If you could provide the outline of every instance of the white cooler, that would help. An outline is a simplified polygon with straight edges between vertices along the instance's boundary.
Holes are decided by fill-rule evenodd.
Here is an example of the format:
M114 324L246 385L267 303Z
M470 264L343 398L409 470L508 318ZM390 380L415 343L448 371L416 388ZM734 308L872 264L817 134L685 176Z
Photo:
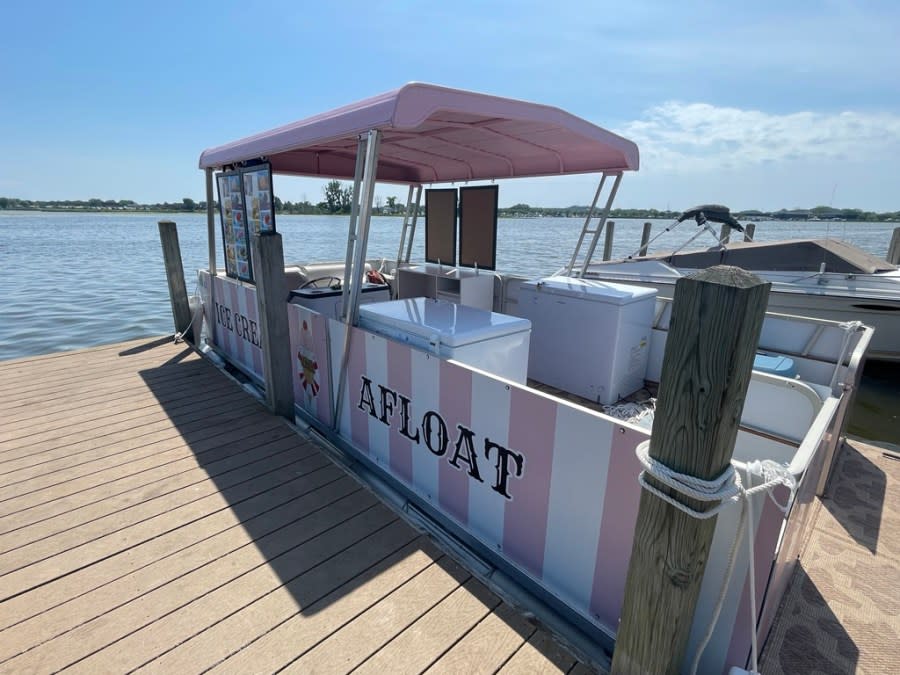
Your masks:
M359 310L359 327L369 331L433 353L445 358L453 359L487 372L522 384L526 384L531 324L528 320L441 300L419 297L361 306Z
M655 289L584 279L561 277L548 278L522 283L517 313L533 323L528 377L601 404L611 404L643 387L647 366L656 293Z

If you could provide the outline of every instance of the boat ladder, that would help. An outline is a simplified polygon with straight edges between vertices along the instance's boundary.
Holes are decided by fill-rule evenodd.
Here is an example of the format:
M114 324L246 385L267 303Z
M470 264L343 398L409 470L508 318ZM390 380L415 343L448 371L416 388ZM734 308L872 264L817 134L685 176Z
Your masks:
M602 176L571 259L565 269L565 276L583 277L592 260L597 244L606 224L610 210L622 178L622 173L608 173L604 172ZM604 208L597 213L597 204L603 191L608 176L615 176ZM596 225L591 227L596 212L597 214ZM587 250L583 253L581 252L587 239Z

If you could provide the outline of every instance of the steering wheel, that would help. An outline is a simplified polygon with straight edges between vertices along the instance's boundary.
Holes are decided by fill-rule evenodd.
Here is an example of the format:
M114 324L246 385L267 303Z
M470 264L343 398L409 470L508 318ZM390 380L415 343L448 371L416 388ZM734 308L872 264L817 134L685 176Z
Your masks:
M339 290L343 281L340 277L328 275L314 278L307 281L300 286L298 290L309 288L330 288L334 290Z

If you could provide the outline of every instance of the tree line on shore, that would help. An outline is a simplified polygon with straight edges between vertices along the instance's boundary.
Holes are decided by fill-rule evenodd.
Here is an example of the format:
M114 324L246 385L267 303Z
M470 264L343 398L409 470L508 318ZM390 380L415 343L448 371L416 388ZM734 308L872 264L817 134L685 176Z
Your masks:
M96 198L85 200L27 200L10 197L0 197L0 210L23 210L99 212L206 212L207 202L184 198L178 202L143 204L130 200L103 200ZM733 213L738 220L814 220L892 222L900 221L900 211L880 213L858 209L838 209L822 206L809 209L781 209L777 211L750 210ZM350 213L352 198L352 187L333 179L323 187L323 200L314 204L305 199L297 202L283 201L276 196L274 202L276 213L304 215L337 215ZM541 207L520 203L512 206L498 209L498 216L511 218L552 217L586 217L590 207L583 204L564 207ZM648 209L613 209L610 214L611 218L656 219L674 219L680 215L679 211ZM374 215L402 215L406 204L398 204L397 197L382 198L376 195L373 211Z

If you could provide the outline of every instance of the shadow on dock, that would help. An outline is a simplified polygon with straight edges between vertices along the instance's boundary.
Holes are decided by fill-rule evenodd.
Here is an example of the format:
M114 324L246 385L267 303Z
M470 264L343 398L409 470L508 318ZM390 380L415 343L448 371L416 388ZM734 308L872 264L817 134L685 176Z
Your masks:
M877 553L881 533L886 491L886 474L864 455L851 445L844 444L835 467L835 476L840 474L840 480L831 479L822 503L844 530L859 544L865 547L873 554Z
M171 379L179 369L195 369L197 365L172 359L163 365L139 373L215 486L224 503L251 541L236 545L226 544L221 532L207 532L196 544L197 571L207 576L208 594L222 594L226 625L238 612L253 617L254 627L243 625L240 651L230 653L229 667L264 669L290 664L302 670L304 661L311 658L324 670L350 671L356 658L370 667L370 658L398 658L420 639L433 640L436 633L447 643L435 656L471 652L470 642L496 642L489 648L498 668L525 652L533 652L549 672L568 672L577 662L532 622L513 611L424 536L415 531L326 457L314 442L301 436L230 381L210 392L199 386L191 396L206 413L205 431L197 430L197 413L185 418L184 394L173 400ZM343 644L340 668L322 665L323 645ZM503 658L494 647L503 642L509 652ZM182 386L192 387L189 374ZM219 430L210 438L209 426Z

